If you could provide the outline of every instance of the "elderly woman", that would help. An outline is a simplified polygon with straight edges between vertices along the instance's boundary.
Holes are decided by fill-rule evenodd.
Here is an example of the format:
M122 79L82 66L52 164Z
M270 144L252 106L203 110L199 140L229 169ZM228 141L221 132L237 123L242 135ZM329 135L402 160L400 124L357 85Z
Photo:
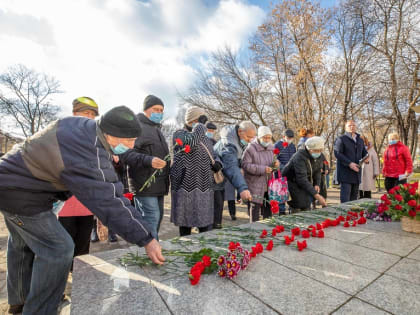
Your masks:
M244 177L251 193L253 202L251 218L253 222L259 220L260 210L263 218L271 217L271 211L269 205L266 201L268 198L267 192L268 188L268 180L273 170L272 168L274 157L273 151L274 147L272 143L272 134L271 129L265 126L258 127L257 139L253 140L247 148L245 149L242 161L242 167L244 171ZM279 168L279 161L275 158L274 166Z
M214 154L212 142L206 135L206 128L204 125L207 120L204 110L198 107L191 107L186 110L184 128L175 132L173 136L174 152L173 163L170 176L171 182L171 221L177 226L179 226L180 236L191 234L191 227L197 227L201 233L212 229L214 218L214 190L213 192L214 179L213 172L217 172L222 168L222 164L217 161L212 165L210 154L214 160L218 160ZM182 140L182 145L176 145L179 140ZM186 145L190 146L190 151L185 149Z
M365 147L369 155L369 160L363 163L361 169L362 174L361 177L361 183L359 187L359 194L360 198L371 198L371 192L376 189L375 179L379 174L379 162L377 154L374 149L372 145L369 141L367 137L361 136L362 140L364 141Z
M291 198L291 201L289 201L290 211L293 212L310 209L312 199L317 199L322 206L326 206L326 200L320 195L321 171L321 164L316 160L319 159L324 148L324 140L320 137L316 136L308 139L305 143L305 147L298 150L285 167L282 175L287 177L288 181L288 186Z
M408 175L412 173L413 167L412 159L409 151L408 147L399 141L399 135L396 133L392 133L388 135L388 142L389 144L385 151L383 155L383 174L385 178L385 187L388 191L392 188L398 185L406 183Z

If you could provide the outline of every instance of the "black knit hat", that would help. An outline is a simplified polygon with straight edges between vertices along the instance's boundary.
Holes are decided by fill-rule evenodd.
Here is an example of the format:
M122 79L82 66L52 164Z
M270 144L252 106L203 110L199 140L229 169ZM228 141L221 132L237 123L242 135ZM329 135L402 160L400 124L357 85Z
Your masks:
M207 122L206 124L206 128L212 130L217 130L217 126L213 123L211 122Z
M139 122L135 114L128 107L124 106L115 107L107 112L100 118L99 122L99 126L102 131L107 134L115 137L122 138L135 138L141 136L141 127Z
M294 133L291 129L287 129L284 133L284 135L288 137L288 138L292 138L294 137Z
M164 108L164 105L161 99L153 95L149 95L144 99L143 106L143 110L145 110L155 105L162 105Z

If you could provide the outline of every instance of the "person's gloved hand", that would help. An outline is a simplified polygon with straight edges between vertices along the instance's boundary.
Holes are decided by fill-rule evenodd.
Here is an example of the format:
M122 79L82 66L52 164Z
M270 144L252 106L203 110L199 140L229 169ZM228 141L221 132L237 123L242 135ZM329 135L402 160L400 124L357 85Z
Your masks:
M215 173L222 169L222 164L220 162L216 161L215 162L212 166L212 169Z
M198 122L202 124L205 124L208 120L207 116L206 115L202 115L198 118Z

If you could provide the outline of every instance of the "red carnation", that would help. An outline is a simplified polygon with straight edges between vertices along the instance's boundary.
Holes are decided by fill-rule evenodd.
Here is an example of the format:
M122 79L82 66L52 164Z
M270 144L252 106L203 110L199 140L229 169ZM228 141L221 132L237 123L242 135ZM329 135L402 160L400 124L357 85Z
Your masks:
M279 212L279 205L278 201L274 200L271 200L270 203L271 211L274 215L275 214Z
M329 164L327 160L325 160L322 162L326 165L328 165Z
M403 187L407 189L409 188L410 184L406 183L402 185L404 186Z
M288 145L288 143L284 141L283 143L282 141L282 145L285 149Z
M202 260L204 264L205 267L207 267L211 266L211 257L204 255L202 258Z
M387 200L388 198L386 194L383 194L380 199L383 201Z
M409 216L414 217L416 216L416 211L415 210L411 210L408 212Z
M276 228L277 233L282 233L284 230L284 226L277 225Z
M410 195L415 195L416 193L416 188L413 187L408 190Z
M191 150L191 149L190 145L186 144L188 145L185 145L185 150L184 148L185 152L185 153L189 153Z
M274 241L270 240L267 245L266 248L268 251L271 251L273 247L273 242Z
M355 227L357 224L358 223L354 220L352 224L352 227Z
M201 273L197 270L191 270L188 276L190 281L191 285L195 285L199 283L201 275Z
M261 234L260 237L261 238L265 238L267 235L267 231L264 229Z
M277 232L276 228L273 228L272 231L272 235L273 237L276 236Z
M392 195L395 193L395 189L393 188L391 188L388 193Z
M400 204L396 204L398 205L395 205L395 210L402 210L403 208Z
M403 199L403 197L399 194L395 194L394 197L396 200L401 202Z
M399 191L401 187L400 186L396 186L393 188L395 191Z
M320 223L316 223L316 226L317 230L321 230L322 229L322 225Z
M364 215L364 210L361 210L359 213L359 214L362 218Z
M285 235L287 236L284 236L284 241L286 245L290 245L292 241L289 237L290 236Z
M295 239L295 235L292 234L291 237L291 241L294 241Z
M412 207L416 207L417 205L416 200L409 200L407 203L408 205Z
M314 227L314 229L312 229L311 234L312 237L316 237L317 235L317 231Z
M231 251L235 250L237 246L236 245L234 242L230 242L229 245L228 249Z
M184 145L183 144L183 142L180 138L176 138L175 140L176 144L178 144L180 146Z
M302 237L305 238L309 238L310 236L310 234L308 230L303 230L301 233Z
M350 221L351 219L351 218L348 214L346 217L346 221Z
M320 238L324 238L324 231L323 230L319 230L318 233L317 237Z
M261 243L257 242L256 245L256 249L258 254L262 253L263 251L263 245L262 247Z
M251 254L250 252L251 257L256 257L257 253L256 247L252 247L252 249Z
M277 148L276 147L273 151L274 154L277 155L280 153L280 150Z
M364 217L362 217L358 219L357 223L360 224L365 224L366 222L366 218Z
M338 218L337 216L337 220L340 221L338 222L345 221L345 219L341 214Z
M346 228L350 226L349 221L345 221L347 222L344 222L343 226Z
M297 244L298 250L301 251L308 246L307 245L306 240L305 239L304 241L300 242L298 240Z
M300 233L300 228L298 227L294 227L296 228L291 229L292 235L294 235L298 236Z

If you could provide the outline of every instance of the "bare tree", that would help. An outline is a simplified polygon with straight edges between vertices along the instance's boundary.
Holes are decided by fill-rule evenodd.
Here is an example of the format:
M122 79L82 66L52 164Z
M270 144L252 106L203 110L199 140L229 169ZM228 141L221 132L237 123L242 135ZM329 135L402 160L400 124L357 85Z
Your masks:
M54 95L61 92L59 82L54 78L27 68L23 65L17 65L9 68L5 73L0 75L0 111L6 115L13 118L17 126L22 130L23 134L27 137L35 133L50 122L55 120L60 109L59 107L52 104L51 102Z

